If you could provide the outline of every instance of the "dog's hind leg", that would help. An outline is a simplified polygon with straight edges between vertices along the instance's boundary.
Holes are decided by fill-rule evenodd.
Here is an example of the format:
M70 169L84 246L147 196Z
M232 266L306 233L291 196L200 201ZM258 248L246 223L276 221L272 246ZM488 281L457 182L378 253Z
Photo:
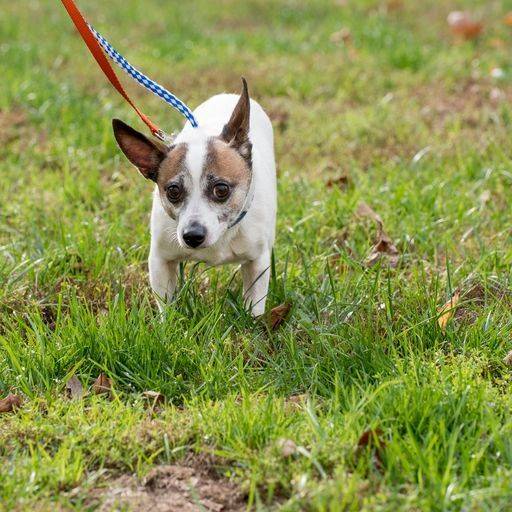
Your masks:
M270 268L271 261L270 252L265 252L256 259L243 264L241 268L243 283L243 294L246 307L251 310L252 315L256 317L262 315L265 310L265 304L269 286Z
M178 263L174 261L168 261L151 253L148 262L151 288L156 295L158 300L158 305L160 312L164 311L165 304L171 301L176 287L178 275Z

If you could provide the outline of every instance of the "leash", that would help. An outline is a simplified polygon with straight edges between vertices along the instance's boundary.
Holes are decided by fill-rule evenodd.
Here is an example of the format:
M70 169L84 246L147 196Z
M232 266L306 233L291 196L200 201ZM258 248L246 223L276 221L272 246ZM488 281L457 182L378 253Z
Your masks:
M105 54L138 83L174 108L188 120L193 127L197 128L198 124L191 110L178 98L166 89L146 76L135 68L111 46L109 42L88 23L73 0L61 0L75 26L92 55L112 85L130 105L141 119L147 126L153 135L164 142L170 140L169 136L138 108L123 87Z

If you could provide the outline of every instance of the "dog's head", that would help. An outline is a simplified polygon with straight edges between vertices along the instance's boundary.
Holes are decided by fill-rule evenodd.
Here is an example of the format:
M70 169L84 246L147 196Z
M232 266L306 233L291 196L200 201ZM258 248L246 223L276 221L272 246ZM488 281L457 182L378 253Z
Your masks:
M208 247L216 243L237 218L243 208L252 181L252 149L249 136L250 101L246 83L244 78L242 94L222 132L217 137L206 137L197 129L198 136L186 142L181 142L168 146L155 140L151 140L119 120L113 120L113 126L115 137L122 151L139 170L145 178L153 181L157 184L163 207L169 216L177 221L177 231L178 241L183 247L194 248Z

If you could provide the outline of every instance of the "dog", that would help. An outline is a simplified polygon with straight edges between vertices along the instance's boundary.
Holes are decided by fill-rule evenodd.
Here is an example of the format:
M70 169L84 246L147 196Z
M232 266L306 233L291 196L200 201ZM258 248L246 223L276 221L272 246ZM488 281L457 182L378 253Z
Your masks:
M151 216L151 243L148 263L151 288L157 294L160 311L173 297L177 282L179 262L189 260L205 262L210 265L241 263L244 304L254 317L264 314L269 282L271 257L275 236L275 225L277 204L276 173L272 123L262 107L250 98L246 80L242 78L242 91L240 96L233 94L219 94L208 99L193 111L200 128L193 128L188 121L170 145L148 138L118 119L113 120L114 135L121 150L145 178L155 183Z

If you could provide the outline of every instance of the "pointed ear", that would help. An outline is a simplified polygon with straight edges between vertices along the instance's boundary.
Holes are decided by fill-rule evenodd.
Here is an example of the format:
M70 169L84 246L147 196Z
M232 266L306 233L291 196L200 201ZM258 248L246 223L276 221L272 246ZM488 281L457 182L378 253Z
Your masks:
M113 119L112 124L115 137L120 148L132 164L136 166L145 178L156 181L160 164L166 156L168 149L164 146L152 141L120 120L118 119Z
M250 110L250 101L246 79L242 77L243 88L239 100L236 105L228 122L223 128L220 138L234 148L238 150L242 157L247 160L250 166L251 156L251 144L249 140Z

